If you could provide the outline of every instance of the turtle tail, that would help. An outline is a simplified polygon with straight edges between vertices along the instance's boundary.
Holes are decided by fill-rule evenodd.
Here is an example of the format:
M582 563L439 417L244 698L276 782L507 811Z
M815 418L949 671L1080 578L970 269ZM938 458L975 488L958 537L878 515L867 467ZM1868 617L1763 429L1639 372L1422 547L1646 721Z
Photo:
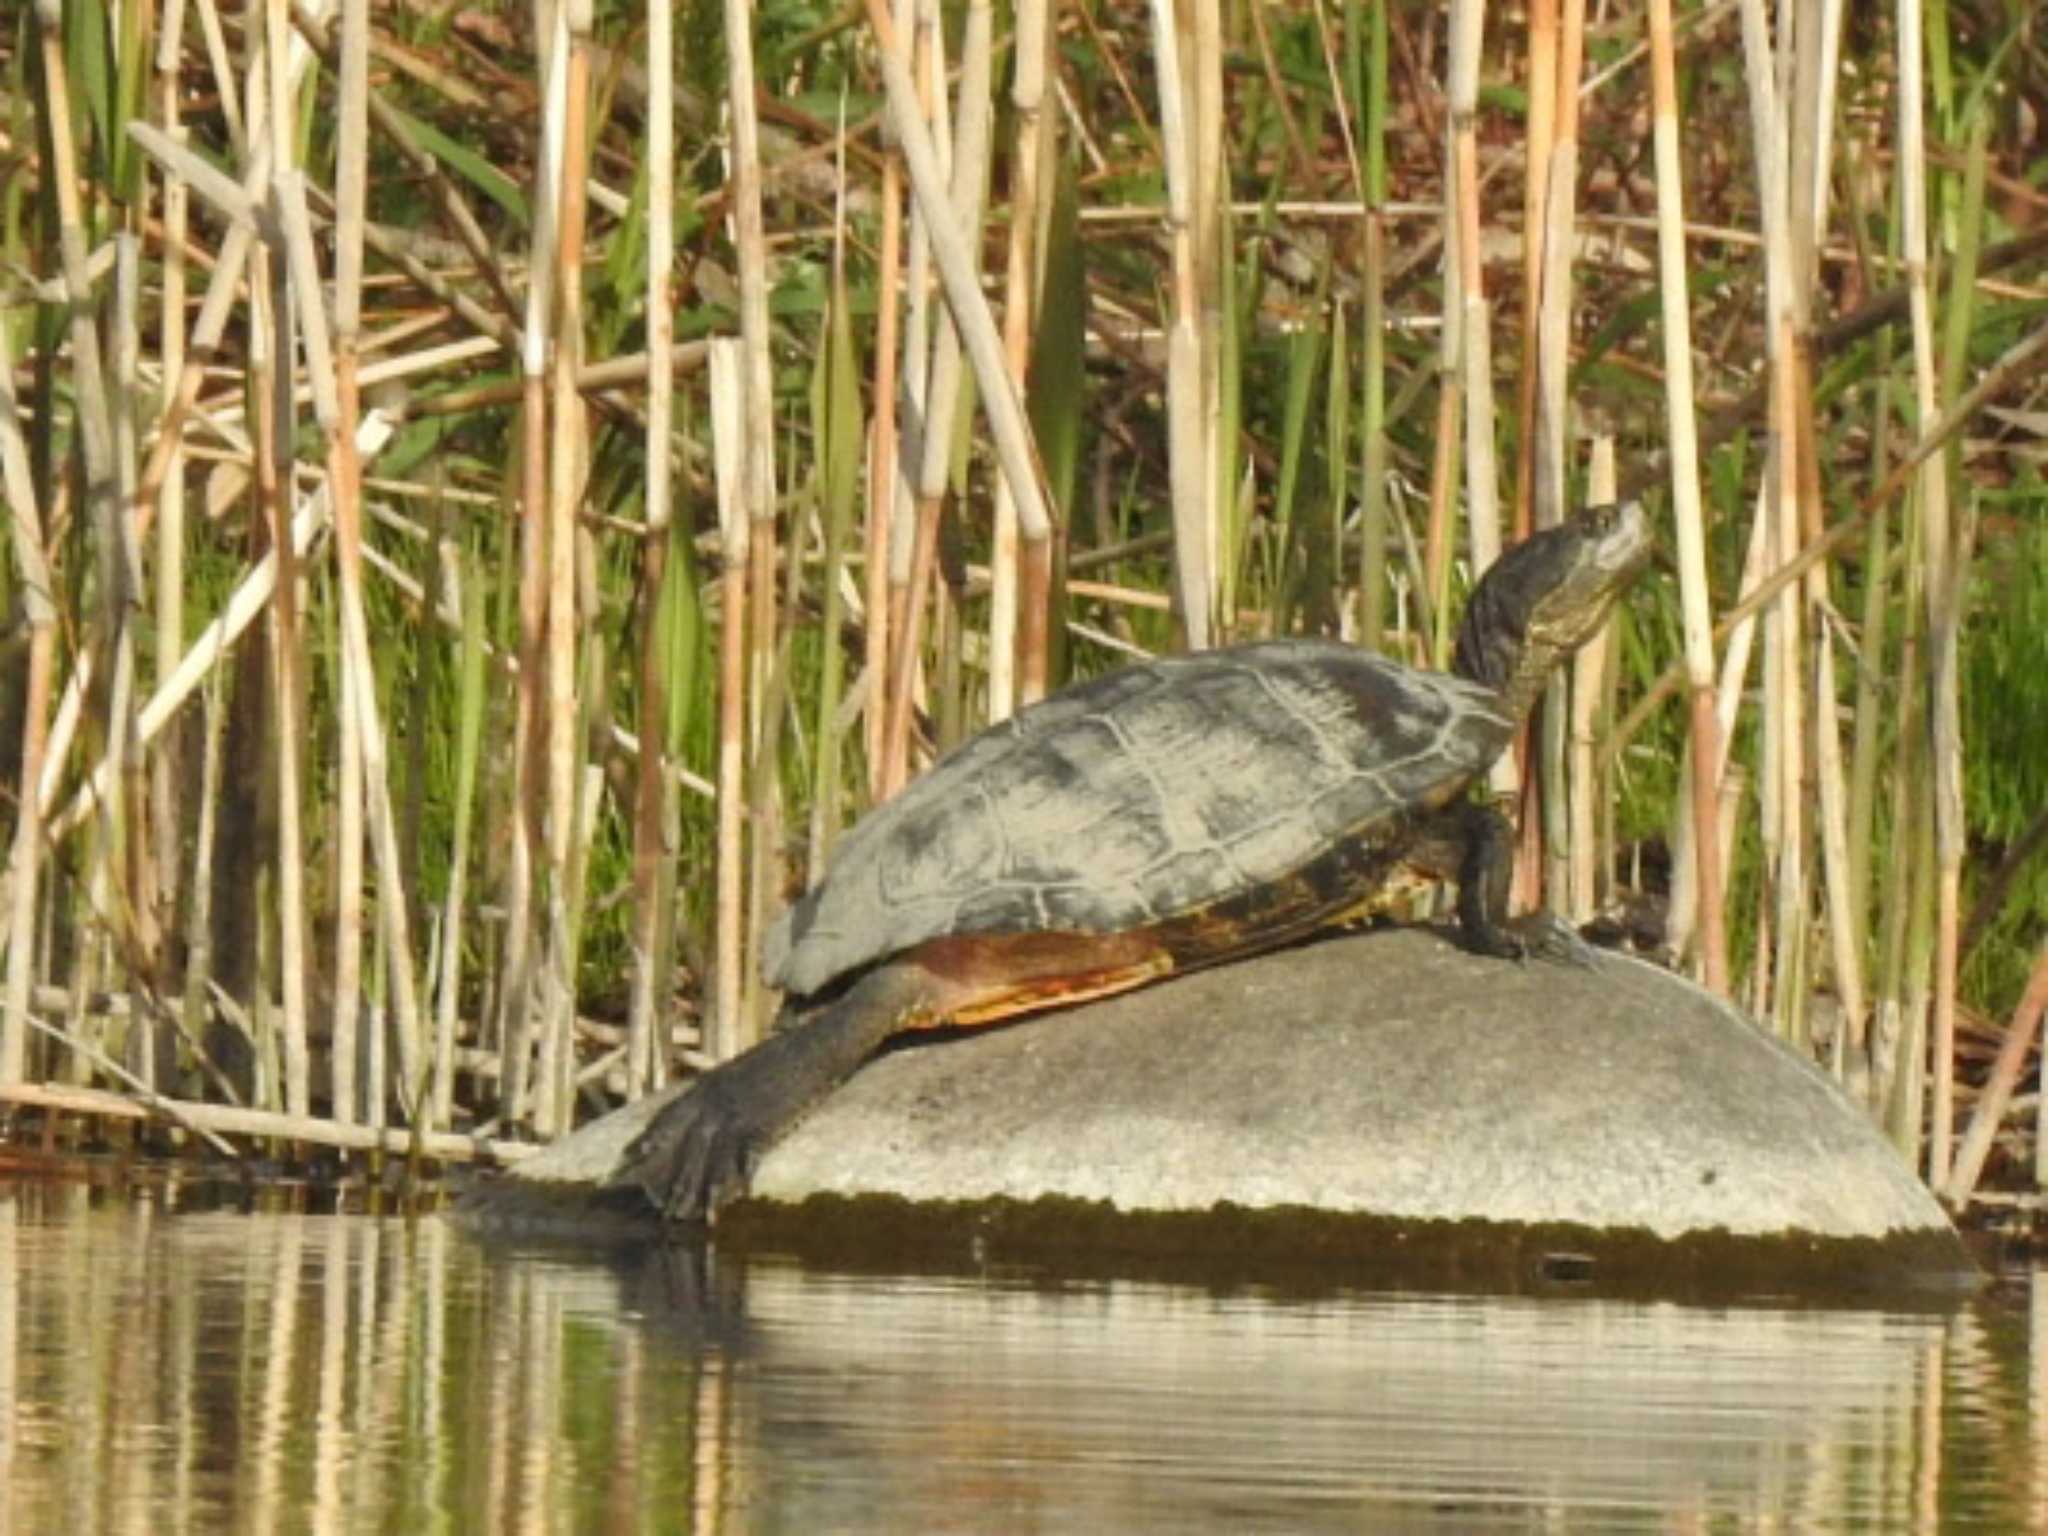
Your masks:
M655 1118L630 1145L605 1183L607 1188L638 1188L667 1220L708 1220L721 1205L744 1194L761 1155L845 1080L889 1037L905 1027L929 998L930 982L917 967L898 964L872 970L834 999L807 1011L787 1010L777 1031L750 1049L706 1073Z

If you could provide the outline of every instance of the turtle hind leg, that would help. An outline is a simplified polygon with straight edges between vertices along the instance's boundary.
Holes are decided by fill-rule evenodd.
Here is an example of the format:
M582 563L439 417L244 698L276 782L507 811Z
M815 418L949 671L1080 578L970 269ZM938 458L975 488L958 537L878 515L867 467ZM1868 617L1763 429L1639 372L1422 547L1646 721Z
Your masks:
M888 1037L913 1024L928 1001L929 980L914 966L886 965L861 978L841 996L706 1073L660 1113L631 1144L606 1182L607 1189L638 1189L664 1218L675 1221L702 1221L745 1191L761 1155L856 1070Z

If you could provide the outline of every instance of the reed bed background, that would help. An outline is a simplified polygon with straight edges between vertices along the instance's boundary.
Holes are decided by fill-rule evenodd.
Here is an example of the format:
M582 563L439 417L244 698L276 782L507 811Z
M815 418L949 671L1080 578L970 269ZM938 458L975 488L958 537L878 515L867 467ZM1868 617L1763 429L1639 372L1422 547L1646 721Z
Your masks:
M756 975L759 934L853 819L974 728L1127 656L1275 633L1328 632L1441 666L1463 589L1503 546L1585 500L1640 493L1668 533L1668 570L1574 666L1493 786L1522 807L1517 894L1668 956L1831 1067L1948 1199L2030 1204L2045 1172L2035 1041L2048 984L2048 529L2041 473L2048 332L2048 35L2028 0L1898 5L1337 3L685 5L39 0L0 35L0 489L8 514L0 752L9 815L0 1085L18 1136L90 1119L242 1152L256 1139L453 1158L520 1151L755 1040L773 1015Z

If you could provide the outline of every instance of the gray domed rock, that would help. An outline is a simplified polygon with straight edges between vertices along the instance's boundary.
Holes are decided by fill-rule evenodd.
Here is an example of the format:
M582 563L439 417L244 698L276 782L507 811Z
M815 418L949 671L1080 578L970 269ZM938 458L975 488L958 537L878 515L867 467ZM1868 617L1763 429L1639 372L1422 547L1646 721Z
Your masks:
M1004 1027L907 1044L869 1063L761 1160L748 1201L726 1213L737 1235L770 1229L781 1241L808 1225L878 1231L958 1223L1017 1243L1201 1250L1225 1243L1381 1255L1394 1246L1471 1273L1478 1258L1612 1271L1614 1258L1700 1280L1725 1263L1767 1285L1956 1280L1973 1268L1944 1212L1862 1114L1820 1073L1701 989L1637 960L1604 954L1593 969L1476 958L1429 929L1351 935L1177 978L1169 983ZM517 1181L601 1182L661 1103L657 1099L608 1117L521 1166Z

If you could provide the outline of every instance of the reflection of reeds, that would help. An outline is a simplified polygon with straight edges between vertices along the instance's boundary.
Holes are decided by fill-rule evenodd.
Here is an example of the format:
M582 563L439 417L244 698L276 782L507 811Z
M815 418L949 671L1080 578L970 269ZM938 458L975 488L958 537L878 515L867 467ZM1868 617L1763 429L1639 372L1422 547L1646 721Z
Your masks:
M308 1214L272 1194L257 1211L208 1209L204 1193L173 1182L131 1194L56 1182L0 1190L0 1523L9 1531L629 1530L999 1524L1022 1509L1061 1529L1282 1525L1340 1489L1348 1517L1391 1526L1419 1507L1543 1508L1561 1518L1623 1508L1660 1511L1678 1528L1739 1524L1756 1510L1805 1526L1967 1523L2022 1530L2039 1504L2044 1453L2031 1412L2048 1386L2013 1307L1926 1312L1534 1303L1384 1294L1216 1300L1200 1289L1109 1281L1061 1290L976 1276L894 1279L757 1263L706 1277L701 1249L615 1264L485 1247L443 1219ZM2029 1326L2048 1325L2039 1281Z
M1622 484L1671 505L1678 578L1554 690L1532 776L1520 891L1584 916L1615 897L1615 872L1668 840L1680 958L1802 1044L1816 993L1841 1000L1827 1060L1958 1199L1977 1176L1948 1158L1974 1090L1955 1076L1959 1019L2011 1009L2035 960L2023 877L1976 960L1958 932L1976 845L2019 844L2031 769L1965 752L1985 501L2025 518L2035 472L1960 448L2039 371L2039 205L2002 116L2039 61L2031 35L1987 38L1906 0L1892 26L1846 31L1843 6L1650 6L1644 44L1620 54L1574 0L1542 0L1515 34L1472 5L1239 13L1199 0L1115 13L872 4L841 18L722 5L646 18L653 78L631 67L640 15L573 0L538 8L531 40L444 34L346 0L337 15L168 7L147 39L134 6L36 7L24 30L38 124L0 328L0 486L9 515L4 741L18 793L8 858L0 1094L106 1078L93 1051L159 1094L280 1114L297 1138L355 1145L354 1125L477 1138L543 1136L745 1044L766 1021L758 935L848 822L958 735L1123 652L1310 625L1440 661L1463 583L1501 544L1500 496L1538 525L1588 494L1587 441L1612 436ZM1495 338L1489 295L1518 290L1521 335ZM1740 36L1740 72L1701 68Z
M8 1530L241 1531L392 1529L624 1529L696 1505L701 1529L717 1528L720 1477L731 1458L725 1417L699 1418L701 1393L719 1391L708 1364L650 1348L609 1270L494 1260L440 1219L397 1221L270 1210L256 1215L184 1209L191 1197L174 1184L147 1197L112 1202L81 1185L54 1185L0 1198L0 1398L9 1418L0 1442L0 1521Z

